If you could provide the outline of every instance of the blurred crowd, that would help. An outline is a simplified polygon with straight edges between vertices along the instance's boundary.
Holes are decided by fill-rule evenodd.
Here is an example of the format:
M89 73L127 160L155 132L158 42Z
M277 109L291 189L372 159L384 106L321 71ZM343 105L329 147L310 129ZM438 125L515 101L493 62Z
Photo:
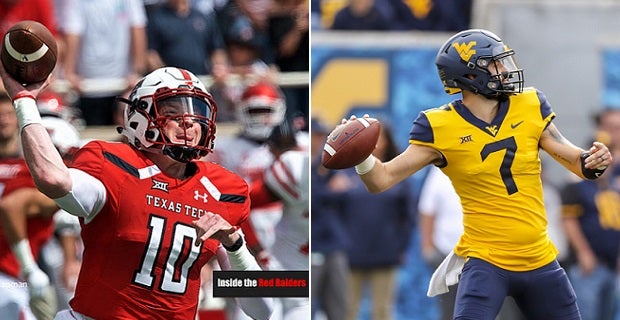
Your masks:
M312 30L369 31L402 31L411 30L434 31L455 31L467 29L471 20L472 0L466 0L346 0L311 0Z
M149 0L82 1L78 0L1 0L0 5L0 33L4 34L12 25L21 20L34 20L43 23L56 37L60 50L51 88L62 98L65 105L77 109L87 126L116 125L122 122L122 112L115 98L119 95L126 95L142 76L162 66L173 66L186 69L205 80L219 107L218 122L233 122L237 120L235 107L247 85L261 80L279 84L281 74L289 72L309 72L309 6L306 0ZM308 83L299 83L282 87L288 107L286 116L308 116Z
M267 142L272 129L288 118L298 130L299 148L311 150L311 278L312 317L318 319L397 319L398 308L413 296L425 297L425 289L413 292L402 276L412 259L424 277L436 267L455 244L462 231L460 204L450 183L439 169L430 167L420 190L405 182L383 194L369 196L353 170L332 171L322 167L320 161L323 144L330 130L319 118L310 118L308 84L278 87L280 76L287 72L309 72L310 31L375 31L398 30L451 31L470 28L471 0L310 0L120 0L98 1L68 0L0 0L0 35L18 21L29 19L43 22L57 38L60 54L51 89L39 100L41 110L51 109L79 130L89 126L118 125L123 121L123 114L115 98L128 92L143 75L162 66L176 66L189 70L205 79L218 105L218 123L231 122L242 128L237 136L217 137L215 153L209 159L222 163L251 182L260 181L264 171L273 161ZM544 180L545 204L549 221L548 232L559 252L558 258L574 286L583 319L620 320L618 262L620 251L620 162L597 181L575 181L568 175L564 185L554 185ZM273 268L277 261L270 252L279 231L274 227L282 216L282 204L270 204L253 210L262 214L251 216L256 235L253 252L264 268ZM70 261L61 261L63 246L60 242L46 254L53 278L60 284L59 302L67 304L79 254L79 240ZM606 108L594 117L595 130L591 138L606 142L618 162L620 158L620 110ZM374 155L386 162L400 151L394 141L388 119L382 119L385 124ZM451 319L455 287L450 292L427 301L427 308L437 310L430 313L435 319ZM57 235L76 237L80 230L71 219L63 215L58 218ZM498 320L523 319L518 308L507 298ZM210 297L204 303L205 309L227 305L223 300ZM271 115L268 122L257 122L253 115L267 112ZM276 89L255 89L265 83L273 85Z

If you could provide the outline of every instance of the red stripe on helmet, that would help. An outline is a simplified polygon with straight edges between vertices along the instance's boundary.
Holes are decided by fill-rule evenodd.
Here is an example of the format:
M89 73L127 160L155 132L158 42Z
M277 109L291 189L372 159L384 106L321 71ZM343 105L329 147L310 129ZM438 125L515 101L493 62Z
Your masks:
M187 70L179 68L180 71L183 77L186 81L186 84L191 86L192 84L193 86L193 82L191 76L191 75Z

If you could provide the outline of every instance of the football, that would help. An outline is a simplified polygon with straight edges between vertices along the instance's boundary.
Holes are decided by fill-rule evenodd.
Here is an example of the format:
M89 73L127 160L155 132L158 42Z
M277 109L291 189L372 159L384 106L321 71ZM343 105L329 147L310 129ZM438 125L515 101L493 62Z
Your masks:
M56 64L58 52L57 45L54 37L50 31L42 24L38 22L29 20L19 22L11 27L3 37L0 58L5 70L16 80L24 84L29 84L44 81L53 70Z
M368 157L374 150L380 134L381 128L381 124L377 119L371 118L358 118L344 124L338 125L328 136L325 143L322 155L322 163L324 167L331 169L340 169L349 168L358 165Z

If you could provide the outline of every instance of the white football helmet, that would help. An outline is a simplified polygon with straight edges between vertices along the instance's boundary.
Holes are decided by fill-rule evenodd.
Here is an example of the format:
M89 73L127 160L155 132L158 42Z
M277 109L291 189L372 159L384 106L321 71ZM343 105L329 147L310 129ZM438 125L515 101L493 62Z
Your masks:
M286 107L283 95L277 87L267 82L259 82L247 87L244 91L236 110L238 121L242 124L245 136L255 140L264 141L268 138L273 128L281 123L285 117Z
M163 153L180 162L188 162L201 157L212 151L216 128L215 121L217 106L201 81L192 73L183 69L171 67L166 67L155 70L143 78L134 88L127 99L118 99L128 104L124 111L124 126L118 131L127 138L129 143L139 149L143 150L153 147L159 147ZM186 141L182 143L173 143L163 132L166 122L171 120L191 121L199 124L202 129L200 139L197 145L191 145ZM163 102L172 102L184 110L173 115L159 114L158 109L158 103L163 106Z
M51 116L60 118L67 121L79 131L83 130L86 126L85 121L82 117L79 109L67 105L61 95L51 90L46 90L37 96L37 106L41 116Z
M81 140L77 129L67 121L57 116L44 116L41 117L42 124L48 132L54 145L63 157L69 156L79 148L81 147Z

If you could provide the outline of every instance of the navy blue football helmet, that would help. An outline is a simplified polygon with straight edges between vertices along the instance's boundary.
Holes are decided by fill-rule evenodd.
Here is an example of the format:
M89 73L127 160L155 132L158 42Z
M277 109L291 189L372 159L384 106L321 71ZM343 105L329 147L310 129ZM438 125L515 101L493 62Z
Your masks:
M502 100L509 95L522 92L524 83L523 70L518 68L514 58L514 51L508 48L498 36L489 31L480 29L470 29L458 33L449 39L441 48L436 57L436 65L445 90L449 94L454 94L466 90L483 95L488 98Z

